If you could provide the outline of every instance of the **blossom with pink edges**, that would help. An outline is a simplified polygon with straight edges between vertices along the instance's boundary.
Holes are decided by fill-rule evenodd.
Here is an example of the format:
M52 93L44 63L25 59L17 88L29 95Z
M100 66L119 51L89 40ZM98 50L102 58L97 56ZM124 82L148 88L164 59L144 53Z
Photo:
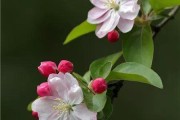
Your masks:
M120 31L124 33L128 32L132 29L134 24L134 20L137 16L139 12L140 8L141 7L137 4L138 0L90 0L91 2L95 7L91 9L88 13L88 16L87 21L92 24L97 24L96 33L96 34L99 38L103 38L108 32L110 32L116 28L116 26L118 27Z
M48 78L49 89L50 87L52 94L51 96L47 96L41 97L35 100L32 104L32 110L37 112L39 117L39 120L97 120L97 113L90 111L87 107L83 102L83 93L81 87L80 87L78 82L71 74L67 73L64 73L66 74L60 72L59 74L50 74Z

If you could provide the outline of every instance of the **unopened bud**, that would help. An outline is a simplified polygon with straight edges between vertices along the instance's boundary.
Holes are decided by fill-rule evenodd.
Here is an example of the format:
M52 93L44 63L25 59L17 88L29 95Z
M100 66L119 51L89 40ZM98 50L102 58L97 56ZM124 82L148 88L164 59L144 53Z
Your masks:
M69 61L65 60L61 60L58 66L58 71L61 72L65 73L68 72L72 72L73 70L73 64Z
M43 61L45 62L41 62L41 64L38 68L39 72L46 77L48 77L50 74L55 73L56 73L57 68L56 63L55 63L51 61Z
M101 78L97 78L91 82L91 88L95 93L100 94L107 90L107 84L105 80L106 79Z
M51 90L50 90L48 82L44 82L42 83L38 86L37 87L37 94L41 97L46 96L50 96L51 94Z
M108 41L112 43L118 41L119 39L119 35L118 31L114 30L110 32L109 32L107 36Z
M39 120L38 113L33 111L32 112L32 116L37 120Z

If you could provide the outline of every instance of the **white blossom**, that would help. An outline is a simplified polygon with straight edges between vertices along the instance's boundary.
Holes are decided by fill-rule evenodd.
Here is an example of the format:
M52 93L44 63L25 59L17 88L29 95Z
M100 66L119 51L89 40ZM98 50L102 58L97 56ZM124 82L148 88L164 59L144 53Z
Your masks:
M140 9L140 7L137 3L138 0L90 0L91 2L95 7L91 9L88 13L88 16L87 21L92 24L97 24L96 33L96 35L100 38L104 37L108 32L110 32L116 28L116 26L118 27L120 31L124 33L128 32L132 29L134 24L134 20L137 16Z
M97 116L96 118L97 113L90 111L84 103L82 103L83 101L83 94L82 90L79 85L77 81L72 75L68 73L64 74L62 73L58 73L60 74L51 74L48 79L48 83L52 94L52 96L49 96L41 97L36 100L32 103L32 110L36 112L38 112L39 120L97 120Z

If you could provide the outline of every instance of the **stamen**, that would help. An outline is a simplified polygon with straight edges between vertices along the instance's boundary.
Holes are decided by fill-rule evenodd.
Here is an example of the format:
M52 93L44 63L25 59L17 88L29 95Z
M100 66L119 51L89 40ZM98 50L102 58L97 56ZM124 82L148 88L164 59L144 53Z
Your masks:
M52 106L52 109L59 112L58 115L62 114L60 113L69 112L72 108L71 109L71 105L68 104L63 102L63 100L59 98L54 99L59 102L58 103L58 104Z
M119 4L114 1L116 0L108 0L108 4L107 5L108 7L113 9L117 11L118 9L119 11Z

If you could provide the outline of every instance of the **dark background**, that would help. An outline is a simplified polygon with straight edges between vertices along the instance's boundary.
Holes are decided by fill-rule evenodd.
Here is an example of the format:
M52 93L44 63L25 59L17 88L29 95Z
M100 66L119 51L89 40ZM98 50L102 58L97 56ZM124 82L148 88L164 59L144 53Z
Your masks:
M68 59L74 62L75 67L75 71L81 74L87 70L89 65L94 59L119 51L121 48L121 41L114 44L108 43L106 39L100 40L93 33L82 37L78 40L65 46L62 45L63 42L66 36L72 28L86 19L87 13L92 6L89 1L79 0L73 0L69 1L65 0L2 0L2 93L1 106L2 110L1 114L3 120L32 120L31 113L26 110L27 104L36 98L36 86L40 83L46 80L37 72L37 67L41 61L47 60L51 60L58 63L60 59ZM115 100L114 105L114 111L111 120L180 120L180 21L180 11L174 20L168 23L158 35L155 40L155 53L154 57L153 68L162 78L164 85L164 89L161 90L151 86L139 83L125 82L124 86L120 91L118 99Z

